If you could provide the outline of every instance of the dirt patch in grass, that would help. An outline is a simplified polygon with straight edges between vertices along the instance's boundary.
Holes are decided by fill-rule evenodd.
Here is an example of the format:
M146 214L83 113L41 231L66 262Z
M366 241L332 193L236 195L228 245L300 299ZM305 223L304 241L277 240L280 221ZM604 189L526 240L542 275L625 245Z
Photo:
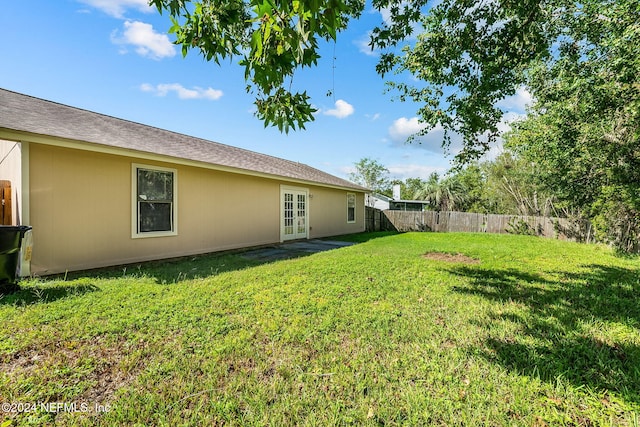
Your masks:
M102 404L109 403L117 390L129 384L135 379L142 367L147 345L141 341L131 343L121 338L109 341L100 336L89 339L49 343L39 348L28 348L0 358L0 371L11 379L32 378L34 382L42 387L39 391L43 399L55 401L63 399L63 394L66 388L74 387L85 390L74 399L74 401L92 403L89 407L93 408L94 403ZM58 383L58 389L47 390L46 383Z
M480 260L470 257L460 253L454 254L449 253L433 252L429 252L422 255L423 258L427 259L453 263L474 264L479 264Z

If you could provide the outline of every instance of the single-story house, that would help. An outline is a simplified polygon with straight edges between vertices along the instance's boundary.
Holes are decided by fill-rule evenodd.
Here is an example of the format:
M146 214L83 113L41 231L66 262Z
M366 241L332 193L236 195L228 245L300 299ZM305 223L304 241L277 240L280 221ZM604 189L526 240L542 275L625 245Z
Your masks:
M318 238L365 231L365 188L303 164L80 109L6 90L0 88L0 181L11 184L11 224L33 226L32 273L41 275L270 244L288 240Z
M392 189L393 195L392 197L379 193L366 194L366 200L367 206L370 206L380 210L390 210L413 211L425 211L430 202L423 200L407 200L401 199L400 192L400 185L395 184Z
M375 192L373 192L366 195L365 200L366 206L371 207L378 210L388 210L391 202L393 201L393 198L383 194Z
M411 211L424 211L429 204L429 202L422 200L394 200L390 202L389 207L390 210Z

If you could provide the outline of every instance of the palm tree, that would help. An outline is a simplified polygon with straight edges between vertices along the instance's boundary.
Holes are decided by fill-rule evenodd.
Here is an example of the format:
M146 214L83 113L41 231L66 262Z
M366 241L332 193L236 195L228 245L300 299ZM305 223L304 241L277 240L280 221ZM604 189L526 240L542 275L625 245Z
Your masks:
M443 211L450 211L464 203L467 197L467 192L465 187L456 176L451 176L441 179L438 174L435 172L431 174L423 187L415 193L414 198L417 200L426 200L434 210Z

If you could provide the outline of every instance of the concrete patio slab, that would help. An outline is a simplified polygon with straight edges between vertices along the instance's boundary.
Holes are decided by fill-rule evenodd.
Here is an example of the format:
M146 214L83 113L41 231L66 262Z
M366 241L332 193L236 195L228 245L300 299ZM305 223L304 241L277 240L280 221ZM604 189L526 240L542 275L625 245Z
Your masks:
M314 240L298 241L292 242L251 250L241 253L241 256L247 259L265 262L294 258L319 252L350 246L354 244L353 242L312 239Z

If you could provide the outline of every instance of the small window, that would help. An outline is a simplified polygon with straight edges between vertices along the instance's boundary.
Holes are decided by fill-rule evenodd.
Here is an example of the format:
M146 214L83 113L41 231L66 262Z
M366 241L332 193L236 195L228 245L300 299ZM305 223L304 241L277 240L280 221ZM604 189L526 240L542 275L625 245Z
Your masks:
M350 223L354 223L356 220L356 195L352 193L347 193L347 222Z
M174 235L176 234L176 170L164 168L133 164L133 180L134 212L132 232L134 237L148 237Z

